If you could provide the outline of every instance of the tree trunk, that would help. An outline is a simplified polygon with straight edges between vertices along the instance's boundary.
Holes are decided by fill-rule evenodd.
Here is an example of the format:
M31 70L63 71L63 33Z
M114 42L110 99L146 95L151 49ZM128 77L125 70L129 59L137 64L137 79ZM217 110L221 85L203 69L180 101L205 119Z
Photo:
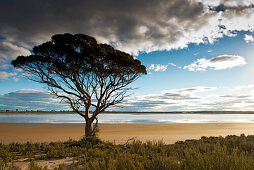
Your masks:
M93 113L93 115L90 119L89 116L89 108L86 108L86 113L85 115L87 116L84 116L86 122L85 125L85 137L94 136L96 136L97 128L98 124L98 120L96 116L98 114ZM96 118L96 122L93 126L93 123Z
M93 136L92 131L92 121L90 120L86 120L85 129L85 137Z

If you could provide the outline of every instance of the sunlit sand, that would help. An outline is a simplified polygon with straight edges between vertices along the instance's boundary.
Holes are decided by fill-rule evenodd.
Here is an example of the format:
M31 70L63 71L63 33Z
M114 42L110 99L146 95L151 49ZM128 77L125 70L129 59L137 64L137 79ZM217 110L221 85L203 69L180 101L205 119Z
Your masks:
M203 136L218 136L235 135L239 135L243 133L246 135L254 135L254 124L250 123L189 123L191 124L183 123L174 123L170 124L99 124L100 131L98 135L102 140L112 142L116 144L126 143L128 139L134 139L143 141L152 140L162 140L168 144L188 139L198 139ZM19 142L23 143L28 141L31 142L40 142L63 141L70 139L80 139L84 134L84 124L34 124L4 123L0 123L0 142L7 144L13 142Z

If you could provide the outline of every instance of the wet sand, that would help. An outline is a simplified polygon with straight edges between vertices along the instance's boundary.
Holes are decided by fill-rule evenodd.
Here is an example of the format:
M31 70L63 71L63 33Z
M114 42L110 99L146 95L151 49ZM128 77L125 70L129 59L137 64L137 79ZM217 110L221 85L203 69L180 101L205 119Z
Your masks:
M126 143L127 139L134 138L138 140L145 141L149 140L154 141L162 140L168 144L188 139L198 139L204 136L218 136L235 135L239 135L243 133L246 135L254 135L254 123L181 123L161 124L99 124L99 130L100 128L99 136L102 140L107 141L113 142L117 144L122 143ZM17 123L0 123L0 142L7 144L13 142L18 142L23 143L28 141L31 142L42 142L61 141L65 141L70 138L75 139L80 139L84 134L84 124L57 124Z

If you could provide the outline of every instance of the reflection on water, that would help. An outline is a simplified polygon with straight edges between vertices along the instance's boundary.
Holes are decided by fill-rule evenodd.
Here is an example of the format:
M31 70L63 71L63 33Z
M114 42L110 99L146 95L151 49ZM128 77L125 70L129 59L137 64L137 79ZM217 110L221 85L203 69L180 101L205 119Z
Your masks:
M116 124L121 123L119 124L132 123L235 123L254 123L254 114L100 114L98 117L100 123ZM0 115L0 122L3 123L84 123L84 119L77 114L35 114L33 115Z

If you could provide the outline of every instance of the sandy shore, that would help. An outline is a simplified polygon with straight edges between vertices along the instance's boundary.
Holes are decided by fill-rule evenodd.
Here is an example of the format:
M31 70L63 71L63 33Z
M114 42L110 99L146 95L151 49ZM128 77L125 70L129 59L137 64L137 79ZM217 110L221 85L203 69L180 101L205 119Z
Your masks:
M99 135L100 138L106 141L114 142L117 144L121 143L125 143L129 138L135 138L142 141L151 140L162 140L166 143L175 143L173 142L189 139L198 139L203 136L224 136L233 134L235 135L239 135L243 133L247 135L254 135L254 123L201 123L173 123L171 124L100 124L99 126L100 130ZM7 144L13 142L19 142L23 143L28 141L33 142L39 142L62 141L68 140L69 138L76 139L81 138L84 133L84 124L37 124L5 123L0 123L0 142Z

